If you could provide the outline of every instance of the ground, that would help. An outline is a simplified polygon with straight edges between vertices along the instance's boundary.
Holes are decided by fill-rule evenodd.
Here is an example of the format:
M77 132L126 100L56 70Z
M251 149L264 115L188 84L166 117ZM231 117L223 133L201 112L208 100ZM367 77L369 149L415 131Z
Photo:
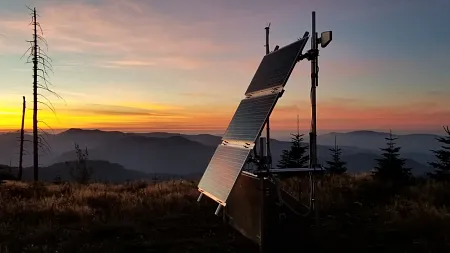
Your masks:
M132 183L116 185L99 184L79 185L30 184L9 181L0 186L0 252L199 252L258 252L256 246L222 222L222 218L214 215L216 205L207 199L197 203L197 183L189 181L171 181L151 185L144 183ZM317 195L320 221L318 231L311 227L302 228L308 235L299 236L297 252L450 252L450 186L430 181L417 181L408 186L396 187L378 183L366 177L343 176L320 179ZM284 182L284 188L307 204L308 179L289 179ZM315 237L315 230L319 236Z

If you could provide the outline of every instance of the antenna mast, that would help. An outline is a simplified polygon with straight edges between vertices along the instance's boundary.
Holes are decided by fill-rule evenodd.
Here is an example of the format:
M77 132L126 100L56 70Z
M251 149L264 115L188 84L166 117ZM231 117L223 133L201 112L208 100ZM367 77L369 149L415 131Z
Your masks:
M322 32L319 39L316 30L316 18L315 11L312 12L312 27L311 44L311 48L308 52L306 56L311 62L311 94L312 118L311 122L310 143L310 166L313 170L311 196L311 206L312 210L315 214L316 226L316 232L318 233L319 226L318 211L315 204L315 193L316 187L315 172L318 167L317 160L317 122L316 99L316 89L318 85L318 73L319 69L318 64L318 58L319 54L318 45L319 43L323 49L331 42L332 38L332 31Z
M266 133L267 141L266 139L267 145L267 159L268 169L271 169L272 167L272 161L270 145L270 116L267 120L266 125ZM266 55L270 53L269 39L269 35L270 27L271 23L269 22L268 26L265 27L266 35L266 46L265 44L266 51Z
M316 25L316 21L315 10L312 13L312 25L311 48L311 97L312 113L312 117L310 139L310 165L314 170L312 178L311 201L311 207L315 217L315 226L316 236L318 236L319 230L319 222L318 211L316 207L316 198L315 194L316 188L315 172L317 167L317 142L316 144L317 135L316 122L317 124L316 111L316 88L318 84L318 76L317 72L318 68L318 57L317 40Z
M312 15L312 25L311 48L312 52L311 67L311 95L312 113L312 117L310 139L310 164L313 169L316 169L317 165L317 145L316 141L317 137L317 130L316 125L317 121L316 114L316 88L318 85L318 56L317 41L316 22L315 13L313 10Z

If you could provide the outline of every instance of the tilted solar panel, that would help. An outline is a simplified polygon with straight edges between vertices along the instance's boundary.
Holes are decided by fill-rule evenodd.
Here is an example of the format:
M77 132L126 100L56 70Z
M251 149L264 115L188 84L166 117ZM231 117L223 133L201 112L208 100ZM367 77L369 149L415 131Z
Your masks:
M261 132L277 101L283 89L254 94L254 92L265 90L285 85L306 43L308 36L304 38L265 56L257 70L246 92L247 98L241 101L222 139L229 144L234 143L233 146L220 144L216 150L198 186L200 191L220 204L225 206L229 195L243 167L254 144ZM247 143L248 147L244 147L243 143Z
M273 94L265 95L241 100L241 101L225 133L222 140L237 140L251 143L255 142L263 128L278 98L279 93L275 93Z
M199 190L223 205L225 205L227 199L234 185L251 150L251 148L237 147L224 145L220 144L216 150L205 172L198 185Z
M285 85L300 55L306 44L308 37L305 37L297 41L284 47L265 56L262 60L245 94L247 94L261 90L275 87L281 85Z

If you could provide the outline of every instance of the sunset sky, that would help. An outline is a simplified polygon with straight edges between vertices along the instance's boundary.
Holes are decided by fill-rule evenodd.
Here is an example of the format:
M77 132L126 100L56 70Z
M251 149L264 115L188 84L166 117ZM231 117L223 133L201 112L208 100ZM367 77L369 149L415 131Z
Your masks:
M50 77L54 90L64 98L65 102L45 92L57 109L57 118L48 110L40 111L40 118L54 129L83 128L130 131L206 132L221 133L225 130L264 54L264 27L271 21L271 49L276 45L283 46L294 41L311 27L311 11L316 10L318 32L332 30L334 37L330 46L320 50L318 100L318 134L331 131L372 130L390 130L401 132L441 132L442 126L450 124L450 74L448 60L450 52L450 2L446 0L423 1L415 0L382 1L332 0L323 1L285 0L272 1L208 0L83 0L79 1L59 0L38 1L2 0L0 4L0 131L20 129L22 95L27 97L28 109L32 108L32 66L20 58L29 46L25 41L31 39L30 15L26 5L37 8L49 47L48 55L53 58L54 73ZM310 63L304 60L298 64L286 87L286 92L277 105L272 118L272 129L278 133L288 133L296 128L296 118L298 113L302 131L308 132L310 120L309 87ZM26 127L31 128L32 111L27 110Z

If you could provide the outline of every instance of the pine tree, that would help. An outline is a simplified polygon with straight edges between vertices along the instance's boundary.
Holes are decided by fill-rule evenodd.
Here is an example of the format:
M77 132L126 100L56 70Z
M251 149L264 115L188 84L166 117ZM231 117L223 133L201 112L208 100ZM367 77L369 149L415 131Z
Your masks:
M437 138L437 141L442 144L441 149L439 150L430 150L434 153L437 160L436 162L432 162L428 163L435 169L434 173L427 173L430 177L440 181L450 181L450 130L448 126L443 128L448 135L449 136Z
M309 156L307 153L308 146L303 144L303 134L296 133L298 134L292 134L290 150L284 150L281 156L281 160L278 163L277 168L304 168L308 166Z
M334 174L342 174L346 172L347 170L346 166L346 162L342 161L341 158L342 151L339 147L336 142L336 136L335 138L335 147L331 149L329 149L332 153L332 159L333 160L325 162L329 165L326 168L327 172Z
M405 159L399 157L399 152L402 147L396 147L394 140L399 139L392 136L392 132L390 132L389 138L385 138L387 142L387 148L380 148L381 151L383 151L381 159L377 159L377 165L373 174L375 178L383 180L396 181L403 181L408 180L411 176L410 168L405 168Z
M283 150L281 156L281 158L278 163L277 167L280 168L288 168L290 163L290 150Z

